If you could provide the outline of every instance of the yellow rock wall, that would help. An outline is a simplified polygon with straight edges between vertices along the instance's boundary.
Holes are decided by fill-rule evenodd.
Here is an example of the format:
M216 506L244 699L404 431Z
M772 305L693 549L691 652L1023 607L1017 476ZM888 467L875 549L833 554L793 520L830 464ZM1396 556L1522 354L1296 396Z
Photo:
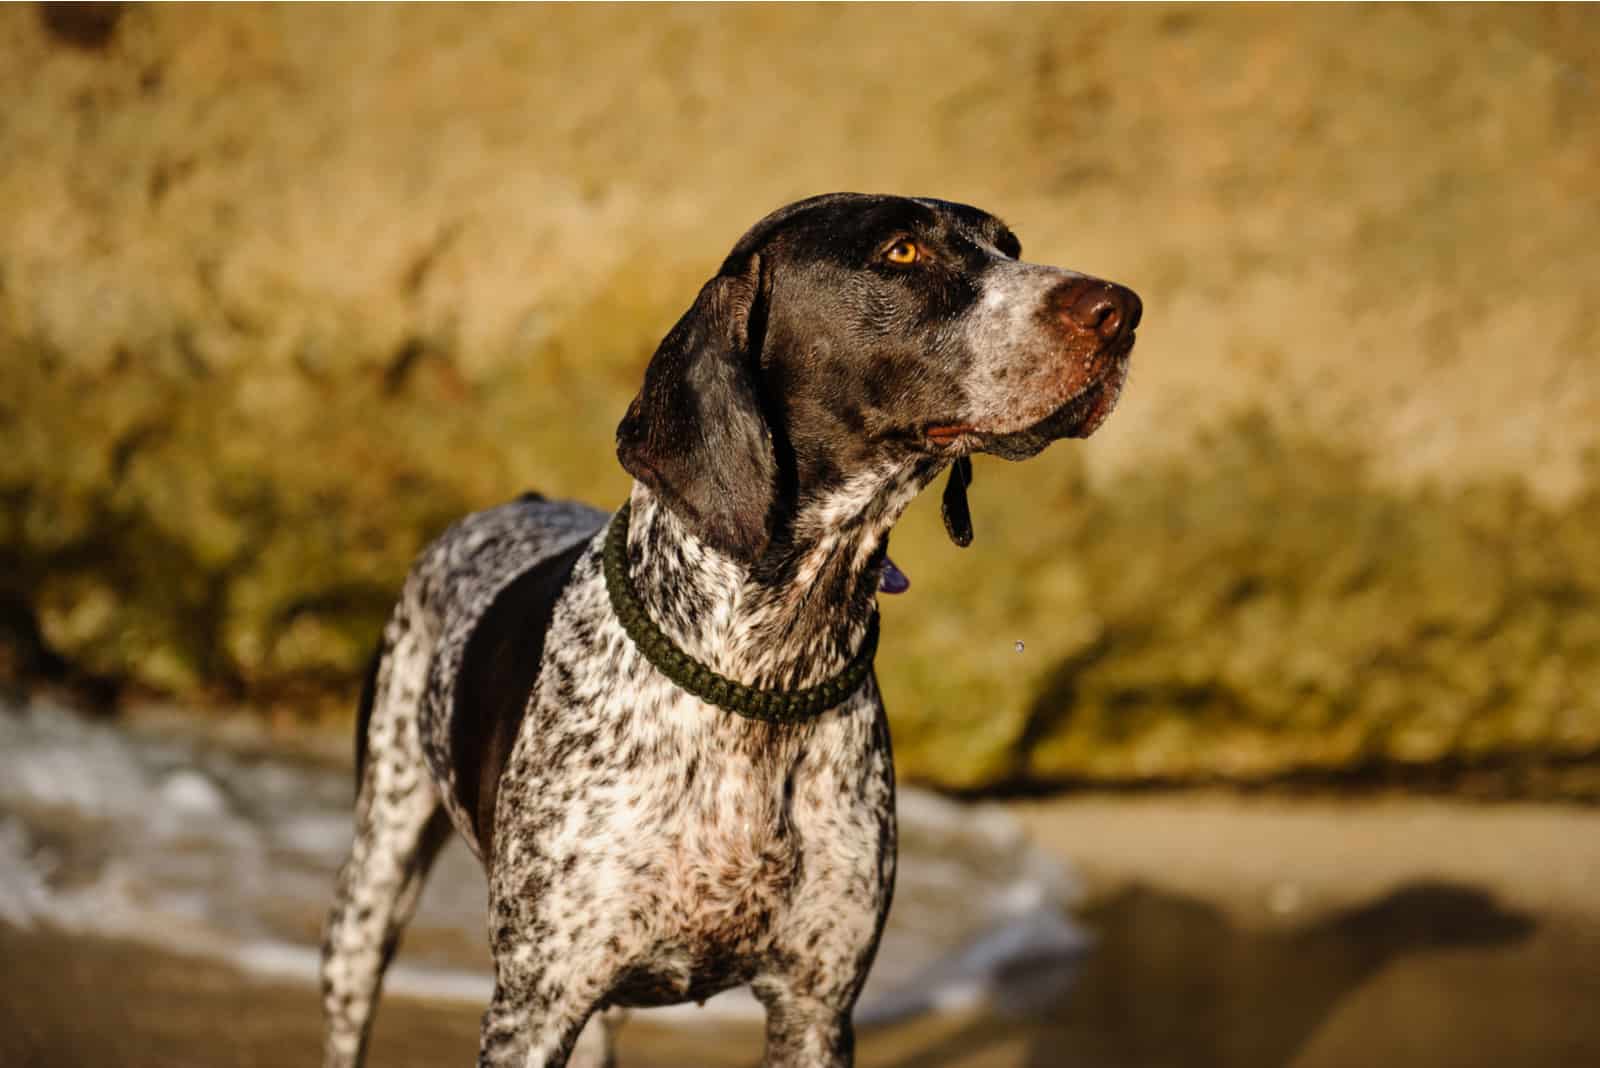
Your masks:
M627 489L611 450L612 431L654 345L744 227L778 203L832 188L929 194L973 202L1009 219L1032 257L1126 281L1145 297L1146 317L1125 404L1093 442L1064 444L1026 466L979 462L973 549L943 543L931 501L914 508L894 544L916 590L889 606L881 666L907 773L956 786L1023 780L1268 774L1301 767L1594 753L1600 745L1596 448L1600 441L1600 14L1577 7L1081 8L1051 6L645 7L133 6L93 18L31 5L0 7L0 497L0 639L13 675L56 663L181 696L326 704L348 688L411 553L453 516L531 487L611 504Z

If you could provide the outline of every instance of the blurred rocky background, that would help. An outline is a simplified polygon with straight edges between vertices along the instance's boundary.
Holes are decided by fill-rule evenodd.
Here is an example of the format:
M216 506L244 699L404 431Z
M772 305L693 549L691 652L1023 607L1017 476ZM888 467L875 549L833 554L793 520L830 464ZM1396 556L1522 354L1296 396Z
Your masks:
M456 515L532 488L612 506L626 494L612 432L654 346L745 226L780 203L835 188L942 196L1002 214L1033 258L1119 279L1142 294L1147 311L1124 404L1099 435L1018 466L980 458L973 494L976 544L963 552L944 540L934 499L920 500L893 539L914 591L888 603L880 665L904 777L957 789L1321 775L1497 773L1516 793L1600 792L1600 15L1594 7L421 7L5 5L0 23L0 672L13 683L66 682L114 705L147 698L347 724L357 676L412 554Z

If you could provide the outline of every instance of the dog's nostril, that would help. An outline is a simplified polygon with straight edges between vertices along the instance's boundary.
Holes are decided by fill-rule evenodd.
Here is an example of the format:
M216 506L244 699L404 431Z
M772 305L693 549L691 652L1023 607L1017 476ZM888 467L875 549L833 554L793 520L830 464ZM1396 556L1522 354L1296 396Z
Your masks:
M1076 292L1067 294L1064 312L1074 323L1106 340L1114 340L1127 334L1137 327L1143 309L1139 298L1129 290L1111 283L1090 282L1075 287Z
M1105 337L1114 336L1119 328L1122 320L1121 310L1108 297L1102 296L1095 300L1080 318L1086 326Z

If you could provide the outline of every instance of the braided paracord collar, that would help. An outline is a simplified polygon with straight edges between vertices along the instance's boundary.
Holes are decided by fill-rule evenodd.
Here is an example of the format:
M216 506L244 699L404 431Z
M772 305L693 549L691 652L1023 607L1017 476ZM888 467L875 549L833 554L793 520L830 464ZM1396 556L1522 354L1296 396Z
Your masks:
M611 604L630 639L653 666L682 689L707 702L744 717L776 723L792 723L809 719L835 706L858 690L872 670L880 626L877 613L873 614L862 642L852 661L837 675L813 687L793 690L767 690L743 685L714 671L690 657L659 629L638 597L628 572L627 542L630 508L625 502L608 527L603 560L605 580Z

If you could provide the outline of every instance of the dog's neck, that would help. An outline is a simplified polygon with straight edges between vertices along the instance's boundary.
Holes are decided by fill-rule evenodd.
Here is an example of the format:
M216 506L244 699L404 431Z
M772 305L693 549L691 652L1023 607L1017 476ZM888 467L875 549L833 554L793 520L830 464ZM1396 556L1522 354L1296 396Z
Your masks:
M629 568L635 589L655 623L686 655L742 684L770 689L810 687L832 676L855 656L875 608L884 544L891 526L944 465L929 457L912 457L863 470L830 491L806 495L759 559L743 563L701 540L655 492L637 481L633 487L628 543Z

